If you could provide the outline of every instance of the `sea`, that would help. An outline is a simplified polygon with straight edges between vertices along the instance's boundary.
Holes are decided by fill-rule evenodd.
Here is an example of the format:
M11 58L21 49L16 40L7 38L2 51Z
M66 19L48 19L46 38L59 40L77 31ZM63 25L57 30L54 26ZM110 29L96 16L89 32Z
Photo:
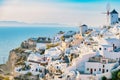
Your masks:
M27 26L28 27L24 26L26 27L23 26L19 27L21 26L17 27L18 26L14 27L11 26L7 27L0 27L0 64L2 64L6 63L6 62L8 59L10 50L11 50L20 46L21 42L28 39L29 38L44 37L44 36L46 37L50 37L52 38L57 33L60 31L65 31L65 32L73 30L71 31L77 31L80 29L77 27L58 27L46 26L42 27L44 26L37 27L33 27L35 26L31 27Z

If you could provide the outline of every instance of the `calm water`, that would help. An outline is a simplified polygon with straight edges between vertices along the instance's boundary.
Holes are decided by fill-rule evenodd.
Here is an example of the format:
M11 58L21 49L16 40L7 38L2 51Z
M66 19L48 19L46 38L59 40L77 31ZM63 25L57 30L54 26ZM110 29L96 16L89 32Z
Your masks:
M76 27L0 27L0 63L5 63L5 62L7 59L9 55L9 51L15 48L20 46L21 42L28 39L29 38L34 37L38 37L43 36L52 37L57 33L60 31L67 31L71 30L78 31L78 28Z

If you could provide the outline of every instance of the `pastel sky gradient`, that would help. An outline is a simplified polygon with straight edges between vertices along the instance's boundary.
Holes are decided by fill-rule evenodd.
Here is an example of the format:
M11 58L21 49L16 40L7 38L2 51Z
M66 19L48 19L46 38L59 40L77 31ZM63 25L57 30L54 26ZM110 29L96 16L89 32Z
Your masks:
M87 24L91 26L98 26L106 24L106 16L103 14L102 13L106 11L106 6L108 2L111 6L111 10L116 9L119 13L120 11L120 0L0 0L0 21L17 21L31 23L55 23L69 25L71 26L83 24Z

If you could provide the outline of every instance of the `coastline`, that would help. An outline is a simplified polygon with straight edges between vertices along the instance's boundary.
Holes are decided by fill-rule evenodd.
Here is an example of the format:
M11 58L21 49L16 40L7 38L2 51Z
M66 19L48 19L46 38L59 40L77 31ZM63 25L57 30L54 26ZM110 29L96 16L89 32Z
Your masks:
M21 42L29 38L33 37L37 37L42 36L51 37L55 35L55 34L61 30L61 31L76 30L77 30L77 27L54 27L51 26L47 27L0 27L0 35L1 39L0 40L0 45L3 45L1 46L0 47L0 52L1 56L0 57L1 61L0 63L2 63L2 64L6 62L8 58L9 54L9 51L15 48L20 46ZM49 33L51 34L48 34ZM6 58L3 58L4 57Z

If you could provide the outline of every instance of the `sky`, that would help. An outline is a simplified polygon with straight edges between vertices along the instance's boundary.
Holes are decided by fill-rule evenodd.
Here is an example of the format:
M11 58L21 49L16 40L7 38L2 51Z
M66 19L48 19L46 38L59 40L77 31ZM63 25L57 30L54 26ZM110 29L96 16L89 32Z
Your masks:
M86 24L90 26L98 26L105 25L107 23L106 20L106 15L101 13L107 12L106 11L106 6L109 2L110 6L110 10L116 9L119 13L120 11L120 0L0 0L0 21L15 21L29 23L56 23L71 26L78 26L82 24Z

